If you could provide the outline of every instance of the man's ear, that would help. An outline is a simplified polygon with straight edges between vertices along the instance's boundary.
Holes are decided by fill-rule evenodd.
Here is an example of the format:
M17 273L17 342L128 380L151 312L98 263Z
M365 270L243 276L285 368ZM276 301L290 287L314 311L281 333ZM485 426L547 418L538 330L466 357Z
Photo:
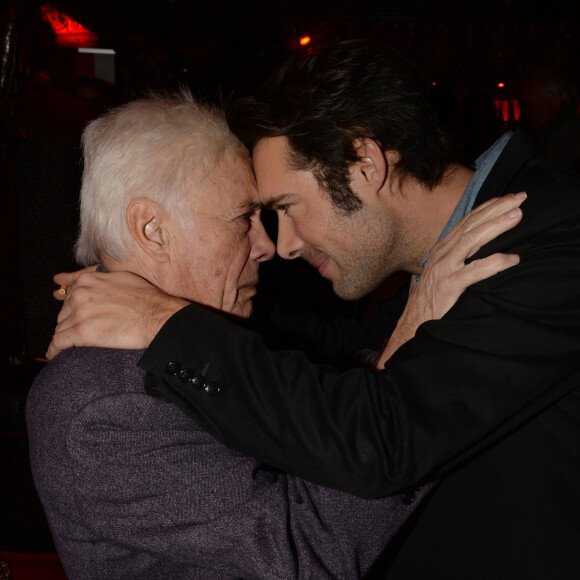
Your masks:
M366 190L373 195L380 195L393 190L393 186L385 187L395 180L396 170L396 165L401 157L397 151L383 151L380 145L375 140L367 138L362 138L354 141L354 146L359 159L351 168L351 175L353 188L360 196Z
M146 198L136 198L130 202L126 212L126 218L130 234L134 241L141 249L145 253L156 261L165 262L169 260L168 243L168 239L167 232L163 229L168 225L164 219L166 214L158 204Z
M384 154L379 144L374 140L367 138L361 138L354 141L353 145L356 153L359 159L351 167L351 177L354 182L353 184L357 191L368 188L376 192L382 188L388 174L388 165Z

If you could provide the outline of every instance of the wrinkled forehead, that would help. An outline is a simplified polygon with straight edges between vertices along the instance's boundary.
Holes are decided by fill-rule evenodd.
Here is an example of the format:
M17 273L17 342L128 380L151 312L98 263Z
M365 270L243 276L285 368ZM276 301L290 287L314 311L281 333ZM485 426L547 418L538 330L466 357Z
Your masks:
M194 169L193 173L195 190L192 196L192 201L194 208L199 205L207 207L214 206L223 211L236 211L240 208L260 205L260 201L258 195L255 177L249 158L246 154L230 150L226 150L217 159L213 156L204 158L202 162Z

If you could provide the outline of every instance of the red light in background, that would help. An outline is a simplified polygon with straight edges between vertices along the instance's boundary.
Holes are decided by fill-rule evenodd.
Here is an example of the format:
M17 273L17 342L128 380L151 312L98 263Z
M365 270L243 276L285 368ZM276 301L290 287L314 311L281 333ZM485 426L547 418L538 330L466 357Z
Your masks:
M504 88L505 87L505 83L501 82L496 85L500 88Z
M301 46L305 46L309 44L311 41L311 37L307 35L303 36L299 39L299 42Z
M496 100L495 103L498 115L506 124L509 120L509 101L503 100Z
M57 45L64 47L87 48L92 48L96 46L98 39L96 35L78 23L67 16L49 3L45 3L40 9L41 13L43 19L49 22L57 38Z
M498 117L503 120L506 124L512 121L518 121L520 117L521 112L518 100L494 100Z

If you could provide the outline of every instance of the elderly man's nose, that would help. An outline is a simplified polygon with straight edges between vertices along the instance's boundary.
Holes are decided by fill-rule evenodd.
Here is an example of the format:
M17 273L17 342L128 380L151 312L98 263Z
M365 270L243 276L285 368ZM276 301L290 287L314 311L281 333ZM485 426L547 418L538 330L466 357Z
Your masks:
M275 254L276 248L273 242L267 233L261 221L259 219L252 228L253 232L252 247L251 258L259 262L271 260Z
M293 259L300 256L303 246L303 242L297 235L289 219L280 218L278 224L278 235L276 248L279 255L285 259Z

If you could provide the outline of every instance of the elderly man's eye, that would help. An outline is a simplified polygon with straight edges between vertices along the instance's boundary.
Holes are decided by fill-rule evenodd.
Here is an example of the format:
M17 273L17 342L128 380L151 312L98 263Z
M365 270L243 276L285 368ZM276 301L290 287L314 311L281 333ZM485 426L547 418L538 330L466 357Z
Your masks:
M251 211L253 212L248 212L239 216L238 215L238 220L242 221L246 227L251 227L251 225L252 219L255 214L255 212Z

